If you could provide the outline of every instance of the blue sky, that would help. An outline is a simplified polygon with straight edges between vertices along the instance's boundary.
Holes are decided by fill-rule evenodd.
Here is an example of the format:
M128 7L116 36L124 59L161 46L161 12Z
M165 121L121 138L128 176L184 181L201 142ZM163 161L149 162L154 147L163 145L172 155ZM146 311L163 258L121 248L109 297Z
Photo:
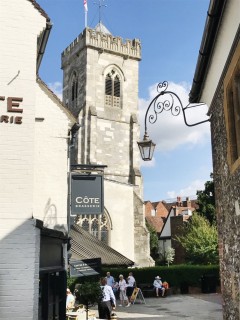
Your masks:
M139 82L139 97L140 121L142 128L146 108L153 97L157 94L156 87L157 83L167 80L169 84L169 89L177 93L186 105L193 78L208 8L210 0L104 0L101 12L102 21L112 34L127 39L137 38L141 40L142 50L142 59L140 63ZM142 163L141 169L144 183L144 200L155 201L183 196L194 196L197 190L202 190L206 181L210 179L212 168L210 129L209 124L200 125L196 127L186 127L181 116L173 117L170 113L166 112L160 115L156 123L148 126L151 138L158 145L152 162ZM38 2L47 13L52 21L53 26L39 73L42 78L56 93L61 94L62 85L61 52L84 30L84 13L83 0L38 0ZM94 28L99 20L98 0L88 0L88 26ZM206 118L207 107L199 107L188 112L187 116L190 122L198 121Z

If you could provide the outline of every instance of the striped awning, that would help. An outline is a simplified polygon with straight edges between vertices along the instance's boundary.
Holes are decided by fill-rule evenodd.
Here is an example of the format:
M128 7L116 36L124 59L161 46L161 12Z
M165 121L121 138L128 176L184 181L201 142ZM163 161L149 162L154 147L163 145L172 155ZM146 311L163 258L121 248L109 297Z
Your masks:
M102 265L115 267L122 266L131 266L135 263L129 259L103 242L101 241L78 225L74 223L71 227L69 236L71 237L71 247L70 252L72 255L70 260L81 260L88 259L101 258Z

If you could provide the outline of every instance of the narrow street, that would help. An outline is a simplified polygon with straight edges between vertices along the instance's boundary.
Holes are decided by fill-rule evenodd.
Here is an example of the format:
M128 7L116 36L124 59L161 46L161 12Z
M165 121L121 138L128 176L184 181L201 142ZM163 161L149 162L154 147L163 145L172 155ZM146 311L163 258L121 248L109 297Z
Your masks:
M181 319L196 320L200 320L204 319L211 320L222 320L222 309L221 294L212 293L210 294L179 295L172 295L164 299L160 298L146 298L145 300L146 304L136 301L136 303L128 308L118 306L115 312L119 319L131 320L134 319L143 320L147 319L156 320L160 319L177 320Z

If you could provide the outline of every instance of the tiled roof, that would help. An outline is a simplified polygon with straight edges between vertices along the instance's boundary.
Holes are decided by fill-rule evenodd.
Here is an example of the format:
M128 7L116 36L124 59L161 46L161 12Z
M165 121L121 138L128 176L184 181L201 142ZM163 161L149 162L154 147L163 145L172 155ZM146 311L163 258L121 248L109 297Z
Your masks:
M162 228L164 224L164 220L160 217L152 216L147 216L145 217L147 221L158 233L161 232Z
M79 260L97 258L101 258L102 265L111 266L130 266L134 264L134 262L101 241L99 240L81 227L75 224L71 227L70 234L71 239L72 237L71 243L72 243L70 252L72 253L71 259Z
M33 5L41 14L42 15L48 20L50 21L50 19L48 15L47 14L35 0L27 0L30 1Z
M146 201L145 204L145 216L152 216L152 210L155 210L155 215L153 216L160 217L167 217L168 213L168 211L164 205L162 201L154 202Z
M172 206L176 204L175 202L173 203L168 203L164 201L163 200L163 204L165 208L169 211L170 210Z

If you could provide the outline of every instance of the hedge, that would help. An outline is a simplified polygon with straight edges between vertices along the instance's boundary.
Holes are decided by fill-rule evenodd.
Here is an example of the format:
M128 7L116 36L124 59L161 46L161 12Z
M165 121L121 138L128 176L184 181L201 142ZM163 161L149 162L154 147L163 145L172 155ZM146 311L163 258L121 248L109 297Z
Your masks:
M120 274L123 274L126 279L129 272L133 272L137 285L145 283L153 283L154 279L157 275L161 277L163 281L167 281L171 287L175 287L180 288L183 283L195 287L201 287L201 280L202 276L212 276L216 278L218 285L220 281L219 270L219 265L172 265L168 267L166 266L160 266L141 268L128 268L130 269L122 268L102 268L100 276L77 278L68 278L68 286L73 291L76 283L82 283L85 281L98 281L101 276L106 276L106 273L108 270L117 282Z
M156 276L160 276L163 281L167 281L171 287L180 287L182 283L186 283L190 286L197 287L201 287L201 280L202 276L210 275L216 278L219 284L219 265L172 265L168 267L162 266L158 266L145 268L123 269L122 268L116 269L102 268L102 275L106 275L106 271L110 271L112 276L118 281L119 274L123 274L125 278L127 277L129 272L132 271L137 283L137 284L146 283L153 283Z

